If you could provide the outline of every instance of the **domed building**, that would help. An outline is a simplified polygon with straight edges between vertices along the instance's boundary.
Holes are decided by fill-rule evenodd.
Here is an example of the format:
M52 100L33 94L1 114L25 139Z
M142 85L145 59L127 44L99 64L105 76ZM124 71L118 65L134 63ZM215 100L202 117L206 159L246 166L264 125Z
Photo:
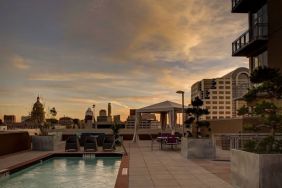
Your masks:
M44 122L45 120L45 113L43 104L40 101L39 95L37 98L37 101L34 103L31 114L31 121L37 124L40 124Z

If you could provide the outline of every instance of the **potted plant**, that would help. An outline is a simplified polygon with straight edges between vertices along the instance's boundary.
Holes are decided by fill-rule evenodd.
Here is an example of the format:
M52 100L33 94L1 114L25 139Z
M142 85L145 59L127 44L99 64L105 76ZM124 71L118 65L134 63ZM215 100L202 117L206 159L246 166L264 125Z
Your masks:
M215 155L215 148L213 144L211 139L209 139L209 135L203 135L203 128L205 128L209 131L210 131L209 125L211 124L209 122L204 120L200 120L201 116L209 114L208 110L202 107L203 105L203 101L197 97L191 102L192 106L192 107L185 110L188 117L185 123L187 126L192 128L192 137L184 138L182 139L181 146L181 152L183 156L193 159L194 158L210 159L214 159Z
M282 162L282 141L276 138L276 132L281 131L282 125L281 105L282 87L282 76L278 69L264 67L260 67L251 73L251 81L254 85L244 97L251 110L241 109L239 111L242 115L247 114L256 118L258 122L248 125L248 130L256 131L262 129L268 129L270 133L268 137L259 140L259 139L250 140L246 142L241 150L231 150L231 173L233 186L242 188L246 187L250 188L255 187L282 187L281 177L282 179L282 170L281 166Z
M48 135L48 129L49 127L45 120L45 116L44 107L42 103L41 104L40 99L38 96L36 102L33 106L31 114L31 121L33 124L38 126L40 130L40 134L38 135L32 136L32 150L41 151L47 151L54 150L54 135Z

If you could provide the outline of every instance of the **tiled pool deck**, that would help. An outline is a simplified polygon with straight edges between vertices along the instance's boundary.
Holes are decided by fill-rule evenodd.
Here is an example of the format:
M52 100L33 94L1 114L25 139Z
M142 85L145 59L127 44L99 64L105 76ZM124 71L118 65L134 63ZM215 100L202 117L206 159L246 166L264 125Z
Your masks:
M166 150L162 151L156 146L152 152L149 141L139 141L138 143L124 142L129 155L129 188L163 188L170 187L176 188L180 187L195 188L226 188L233 187L227 182L230 182L229 174L230 176L229 162L201 160L196 160L192 161L183 158L178 151ZM29 160L48 154L49 152L26 151L24 152L4 156L0 157L0 171L4 169ZM64 152L64 143L61 143L56 146L56 150L52 152Z
M180 154L180 152L168 150L164 151L160 151L157 147L152 152L149 142L142 141L134 144L130 144L127 146L129 154L129 187L132 188L169 188L177 188L181 187L190 188L226 188L233 187L226 181L230 181L228 177L230 173L229 166L229 162L217 162L202 160L193 161L183 158Z

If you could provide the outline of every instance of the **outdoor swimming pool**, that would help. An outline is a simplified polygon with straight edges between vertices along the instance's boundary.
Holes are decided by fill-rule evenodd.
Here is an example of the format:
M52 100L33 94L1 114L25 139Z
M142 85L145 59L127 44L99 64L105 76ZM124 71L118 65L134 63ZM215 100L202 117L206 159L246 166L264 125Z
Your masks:
M94 188L107 188L114 187L120 165L121 161L121 158L115 157L105 157L88 159L84 159L81 157L56 157L30 167L15 173L6 178L7 177L0 179L0 187L3 188L85 188L89 187Z

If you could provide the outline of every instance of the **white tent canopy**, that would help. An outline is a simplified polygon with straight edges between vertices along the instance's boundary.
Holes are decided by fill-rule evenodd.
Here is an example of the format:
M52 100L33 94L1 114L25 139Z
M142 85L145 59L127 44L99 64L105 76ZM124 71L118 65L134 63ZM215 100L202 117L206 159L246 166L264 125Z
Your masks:
M177 113L181 113L182 111L182 105L180 104L169 101L165 101L163 102L162 102L145 107L141 108L136 110L135 119L135 128L134 132L133 141L136 141L137 133L141 118L141 113L160 113L161 117L160 119L161 121L162 127L166 120L166 115L169 114L169 121L170 127L173 131L175 129Z

